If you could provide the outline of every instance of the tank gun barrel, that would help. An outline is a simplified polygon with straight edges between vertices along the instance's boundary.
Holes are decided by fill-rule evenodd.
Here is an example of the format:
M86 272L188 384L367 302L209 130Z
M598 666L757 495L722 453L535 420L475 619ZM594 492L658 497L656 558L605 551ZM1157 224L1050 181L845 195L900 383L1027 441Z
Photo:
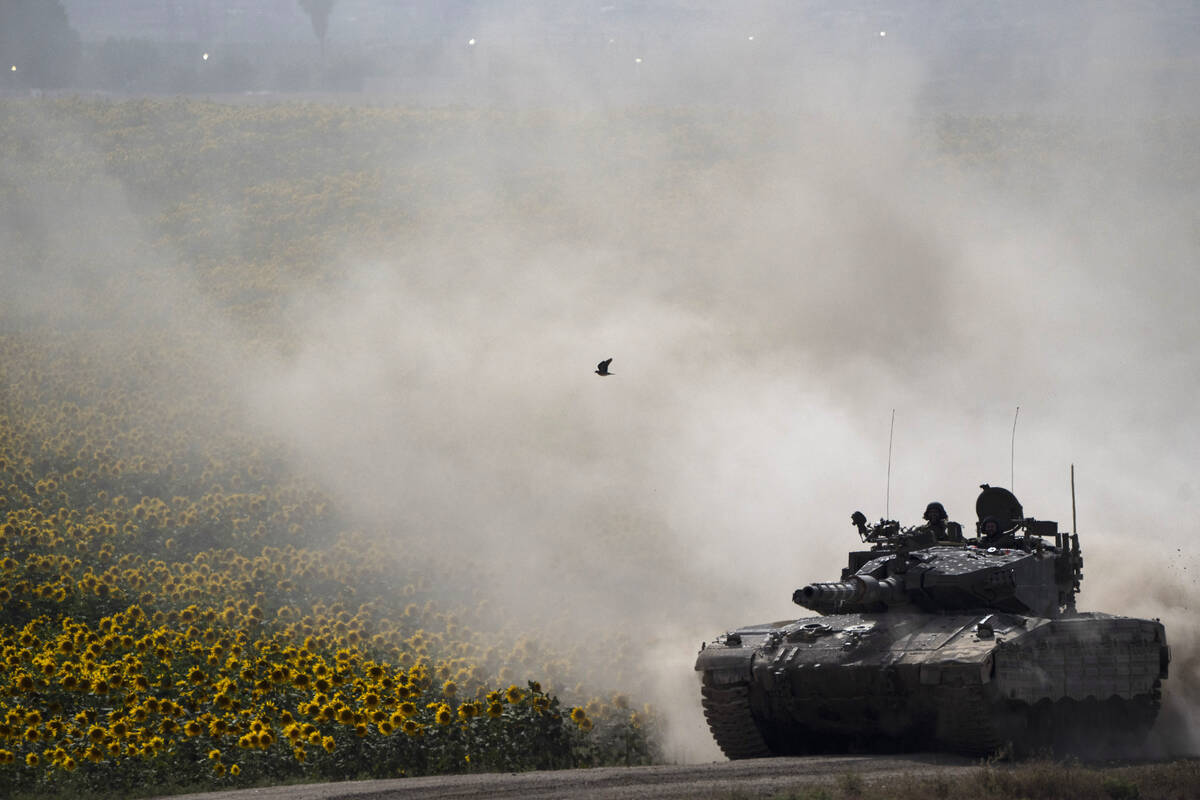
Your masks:
M833 613L852 610L857 607L868 607L879 603L893 605L907 601L902 576L891 576L881 580L865 575L855 575L844 581L812 583L796 590L793 595L793 602L799 605L821 613Z

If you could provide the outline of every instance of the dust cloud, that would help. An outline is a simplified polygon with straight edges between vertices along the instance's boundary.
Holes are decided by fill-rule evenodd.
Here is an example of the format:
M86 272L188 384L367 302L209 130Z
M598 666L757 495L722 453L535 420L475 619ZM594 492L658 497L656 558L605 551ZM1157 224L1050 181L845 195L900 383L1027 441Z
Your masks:
M456 237L454 216L432 223L444 235L396 244L404 257L346 264L349 279L335 295L303 299L294 357L271 365L253 389L261 406L340 486L407 536L439 537L452 552L494 564L513 581L493 587L504 605L528 614L564 614L579 637L616 628L644 643L644 670L668 715L677 759L714 757L700 718L690 661L699 642L734 625L795 616L789 592L807 580L833 578L853 538L850 511L916 522L925 503L936 498L969 527L978 483L1013 485L1028 513L1070 525L1069 466L1078 464L1079 525L1089 566L1081 608L1176 618L1177 671L1168 695L1190 701L1196 677L1183 602L1197 593L1193 578L1170 569L1190 543L1177 518L1194 495L1196 323L1185 304L1196 294L1195 182L1179 183L1170 164L1182 155L1158 128L1170 100L1125 69L1114 35L1144 55L1153 32L1097 12L1075 19L1075 36L1054 55L1067 68L1042 85L1035 116L1020 116L1019 76L993 75L1004 108L994 131L936 129L937 109L927 98L934 62L895 31L889 54L834 52L757 71L725 50L707 54L743 68L732 87L758 93L744 103L714 91L741 112L722 116L685 68L643 79L648 99L699 108L685 119L604 108L600 90L577 99L619 145L579 137L577 115L550 112L534 139L491 149L486 127L472 151L452 154L492 222ZM504 180L519 180L532 161L553 172L552 195L533 213L505 205ZM977 135L997 137L988 164L956 163L946 151ZM695 130L671 130L699 119L712 160L677 168ZM612 356L612 378L592 375L593 364ZM892 409L897 415L889 482L888 449Z
M1065 4L1028 23L1023 60L1003 49L971 62L949 19L930 8L874 24L867 4L857 27L805 28L803 14L757 4L744 30L713 11L607 55L633 85L521 53L518 21L473 17L460 38L509 43L474 68L482 77L467 101L529 114L521 139L482 118L467 138L420 154L435 179L421 234L406 233L386 252L342 255L337 286L290 297L287 352L220 366L254 420L283 441L350 506L393 533L398 549L415 539L433 542L449 557L487 566L497 607L580 638L618 630L642 645L643 696L667 716L671 759L718 759L703 723L692 664L699 643L737 625L798 616L790 592L810 580L834 579L855 537L850 512L915 524L931 499L970 529L979 483L1012 487L1029 514L1071 527L1070 464L1077 465L1078 528L1086 561L1081 609L1163 617L1176 657L1167 689L1171 752L1192 752L1200 672L1191 609L1200 597L1190 519L1196 507L1200 380L1197 167L1193 143L1172 136L1182 87L1148 66L1164 33L1121 5ZM546 191L535 203L514 204L530 185ZM790 25L804 31L804 48L782 40ZM612 356L612 377L593 375L596 362ZM770 55L759 62L745 52L752 41Z

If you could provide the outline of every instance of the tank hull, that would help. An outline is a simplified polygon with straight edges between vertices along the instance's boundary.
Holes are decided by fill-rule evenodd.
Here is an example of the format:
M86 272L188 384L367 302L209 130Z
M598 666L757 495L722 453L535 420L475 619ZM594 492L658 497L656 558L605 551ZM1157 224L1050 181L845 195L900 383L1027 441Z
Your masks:
M1155 719L1169 659L1163 627L1159 622L1092 613L1049 619L989 611L955 614L907 613L894 609L885 612L828 615L740 628L704 646L697 659L705 714L716 742L730 759L806 753L933 749L983 756L1006 746L1018 752L1053 751L1109 755L1135 749Z

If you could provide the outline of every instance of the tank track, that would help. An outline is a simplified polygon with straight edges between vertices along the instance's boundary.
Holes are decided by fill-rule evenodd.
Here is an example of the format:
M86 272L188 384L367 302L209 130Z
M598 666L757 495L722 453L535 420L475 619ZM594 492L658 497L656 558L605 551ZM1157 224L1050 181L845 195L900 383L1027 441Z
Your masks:
M987 757L1006 750L1015 755L1055 752L1108 757L1125 757L1138 753L1162 703L1156 687L1155 693L1127 699L1073 701L1063 700L1031 707L1022 703L1011 703L997 697L984 686L945 687L939 694L934 739L940 748L970 756ZM793 752L793 739L778 739L781 732L772 727L765 728L754 715L751 683L716 684L705 673L701 687L703 711L712 734L721 751L731 760L769 757ZM810 752L806 747L795 752Z
M1155 695L1101 702L1091 699L1080 701L1061 700L1032 708L1024 704L1010 705L988 698L982 687L968 687L943 696L936 737L941 747L967 755L986 756L994 754L1003 747L1010 747L1017 756L1047 751L1108 757L1127 757L1138 752L1157 715L1160 702Z
M751 709L749 684L743 683L719 686L712 685L706 675L701 689L703 711L714 739L724 754L731 760L766 757L774 755L764 738Z
M979 686L949 691L941 699L935 739L946 749L967 755L985 756L994 753L1006 740L997 718L995 705L984 695L983 687Z

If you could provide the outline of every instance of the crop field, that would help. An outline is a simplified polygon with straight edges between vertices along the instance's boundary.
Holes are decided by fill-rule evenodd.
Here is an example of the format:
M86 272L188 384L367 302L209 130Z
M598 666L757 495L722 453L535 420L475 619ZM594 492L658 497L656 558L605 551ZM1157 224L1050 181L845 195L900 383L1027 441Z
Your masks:
M627 217L672 232L671 203L744 156L782 146L756 136L755 120L651 108L598 119L586 115L321 104L234 104L178 99L116 101L60 98L0 103L0 235L10 289L0 322L0 793L6 796L126 796L303 781L654 763L663 760L658 709L644 701L632 637L605 630L584 644L555 640L536 620L491 599L484 587L520 566L522 553L502 565L445 550L436 531L396 530L362 516L281 440L253 423L228 387L223 366L294 348L286 332L306 308L293 300L298 287L318 297L344 280L347 261L416 242L471 236L502 224L496 205L523 224L525 235L584 239L605 223L573 208L554 192L571 164L523 157L517 143L549 126L569 131L575 147L590 154L601 193L642 171L647 152L667 155L656 190L628 198ZM951 174L967 170L998 187L1012 180L1009 163L1036 164L1071 146L1054 127L1013 118L947 117L929 121L926 170ZM485 135L491 147L515 152L488 199L477 195L470 147ZM1195 122L1166 119L1154 129L1163 143L1195 142ZM713 130L742 125L744 150L732 154ZM1191 163L1163 166L1162 180L1186 183L1196 177ZM594 547L626 550L636 538L627 532ZM1137 797L1119 782L1102 784L1112 797ZM1035 176L1016 190L1036 195L1041 189ZM519 578L536 583L544 563ZM860 796L844 786L825 796Z
M289 470L279 446L241 426L227 398L199 373L188 344L197 332L186 319L135 318L117 307L139 300L162 263L185 256L200 274L206 295L269 344L271 292L285 281L316 280L315 251L359 225L365 174L352 147L327 162L324 139L332 129L411 124L431 136L439 117L302 107L240 108L186 101L107 103L65 100L0 108L1 136L14 147L4 188L6 209L19 213L47 193L59 199L117 181L129 190L134 216L151 228L136 264L92 249L46 252L42 231L28 219L9 235L15 269L43 277L50 302L5 308L0 344L0 794L121 795L257 783L648 762L654 754L652 710L632 707L626 695L589 696L573 679L570 659L587 660L588 653L551 652L525 637L520 619L486 633L473 626L480 597L444 589L473 583L431 543L415 540L402 555L380 544L378 531L348 529L344 510L303 475ZM240 195L247 226L230 240L188 215L219 201L217 186ZM186 178L188 158L216 146L224 153L203 163L222 166L207 190ZM39 139L33 131L79 130L91 129L91 141ZM75 271L82 263L95 285L55 283L55 270ZM63 217L73 236L103 238L86 220Z

